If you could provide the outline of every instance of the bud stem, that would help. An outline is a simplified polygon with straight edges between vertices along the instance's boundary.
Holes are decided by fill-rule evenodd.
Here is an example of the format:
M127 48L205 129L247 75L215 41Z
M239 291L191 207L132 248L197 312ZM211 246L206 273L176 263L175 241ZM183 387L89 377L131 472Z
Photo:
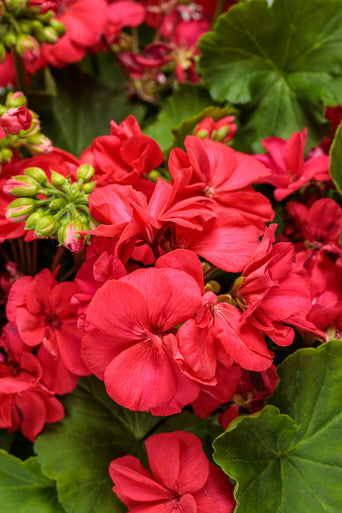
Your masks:
M26 88L27 90L26 79L26 74L24 65L22 59L18 53L15 47L12 47L12 54L16 72L17 81L17 85L19 90L25 93Z

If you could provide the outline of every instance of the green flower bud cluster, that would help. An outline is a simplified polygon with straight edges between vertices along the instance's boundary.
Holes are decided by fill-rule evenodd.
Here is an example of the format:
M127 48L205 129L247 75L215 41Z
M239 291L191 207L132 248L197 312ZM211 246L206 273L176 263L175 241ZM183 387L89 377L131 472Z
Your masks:
M23 107L27 108L27 99L23 93L19 91L7 93L5 104L0 104L0 172L1 170L1 165L11 160L13 156L13 150L25 147L31 154L44 154L52 151L52 144L49 138L48 138L40 132L40 123L38 115L30 109L27 109L32 117L31 125L27 129L23 129L16 133L11 133L1 126L1 118L4 114L13 112L13 110L23 108Z
M24 175L14 176L5 184L4 191L18 197L7 208L6 217L15 222L26 221L25 229L34 231L37 238L57 238L60 244L65 246L74 251L80 251L85 243L89 241L90 236L81 236L78 232L93 229L96 225L89 212L88 196L94 189L97 182L91 181L94 174L94 169L91 165L83 164L77 169L77 182L54 171L51 172L51 182L48 181L46 174L42 169L35 167L25 169Z
M0 64L5 58L7 53L14 47L18 54L24 56L28 51L35 56L39 56L39 46L45 43L55 43L65 32L65 26L55 18L55 13L51 10L44 12L40 12L40 7L29 7L29 0L6 0L6 2L0 2Z

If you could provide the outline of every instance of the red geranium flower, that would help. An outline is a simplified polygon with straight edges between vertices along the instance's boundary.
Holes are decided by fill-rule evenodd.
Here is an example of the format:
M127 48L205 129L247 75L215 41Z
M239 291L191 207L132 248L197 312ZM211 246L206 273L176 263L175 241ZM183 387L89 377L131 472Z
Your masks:
M152 436L146 442L150 471L145 468L135 456L125 456L112 461L109 468L110 475L115 485L112 490L128 508L129 513L176 513L180 511L191 513L229 513L234 509L233 487L229 480L218 467L209 463L203 451L201 442L196 436L187 432L178 431L170 433L163 433Z

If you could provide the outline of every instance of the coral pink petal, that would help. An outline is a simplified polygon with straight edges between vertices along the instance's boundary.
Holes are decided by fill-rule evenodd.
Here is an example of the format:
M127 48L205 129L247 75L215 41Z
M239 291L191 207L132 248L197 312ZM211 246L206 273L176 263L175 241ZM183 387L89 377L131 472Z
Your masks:
M120 281L128 283L135 287L143 295L148 306L148 315L151 325L162 331L166 331L189 318L193 316L200 306L201 302L201 296L200 289L197 283L190 275L183 271L177 269L159 268L150 268L148 269L140 269L122 278Z
M21 430L24 436L33 442L37 436L42 430L46 421L46 407L41 395L36 392L30 391L24 395L16 397L16 405L19 410L22 419Z
M103 380L106 367L108 366L115 357L131 345L131 341L127 341L121 342L111 335L105 334L95 329L91 332L85 335L82 341L82 349L81 353L84 361L89 368L98 378Z
M207 480L209 471L209 465L200 441L195 435L184 431L178 431L170 433L163 433L155 435L146 441L146 445L148 454L150 467L152 472L157 478L161 482L171 489L176 489L179 495L190 493L200 490L204 485ZM168 469L171 463L165 464L165 458L161 455L170 454L174 454L174 460L175 468L168 476ZM172 452L169 447L174 449L175 453Z
M119 340L120 342L141 340L142 334L149 325L147 314L148 309L145 299L140 291L130 284L123 281L127 277L123 277L120 281L111 280L105 283L96 293L87 310L87 321L102 332Z
M177 249L168 253L167 253L158 259L155 264L155 268L169 268L181 270L185 272L194 278L198 284L201 290L201 293L204 294L204 282L202 266L200 261L197 255L193 251L182 249Z
M56 341L58 346L59 353L67 369L72 373L79 376L89 375L90 371L84 362L81 356L81 334L74 323L63 323L63 327L55 332Z
M233 490L234 488L228 478L219 468L212 464L210 464L209 476L207 482L201 491L198 492L195 496L197 507L197 513L231 513L236 505L233 494Z
M124 456L111 462L109 469L109 474L115 485L112 490L120 497L128 497L131 503L141 503L160 500L168 500L171 495L170 491L157 482L152 475L140 462L135 456Z
M155 347L146 340L127 349L118 355L109 365L106 369L104 377L107 392L114 401L127 408L136 411L145 411L160 405L170 400L177 393L177 381L174 369L175 364L170 360L163 347Z

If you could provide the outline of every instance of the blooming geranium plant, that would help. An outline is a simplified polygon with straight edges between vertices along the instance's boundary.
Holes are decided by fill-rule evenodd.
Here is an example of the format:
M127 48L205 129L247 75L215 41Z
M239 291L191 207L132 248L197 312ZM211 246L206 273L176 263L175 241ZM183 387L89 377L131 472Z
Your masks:
M155 513L317 513L342 511L341 417L342 361L342 149L341 106L342 0L256 0L216 1L192 0L0 0L0 306L0 510L9 513Z

